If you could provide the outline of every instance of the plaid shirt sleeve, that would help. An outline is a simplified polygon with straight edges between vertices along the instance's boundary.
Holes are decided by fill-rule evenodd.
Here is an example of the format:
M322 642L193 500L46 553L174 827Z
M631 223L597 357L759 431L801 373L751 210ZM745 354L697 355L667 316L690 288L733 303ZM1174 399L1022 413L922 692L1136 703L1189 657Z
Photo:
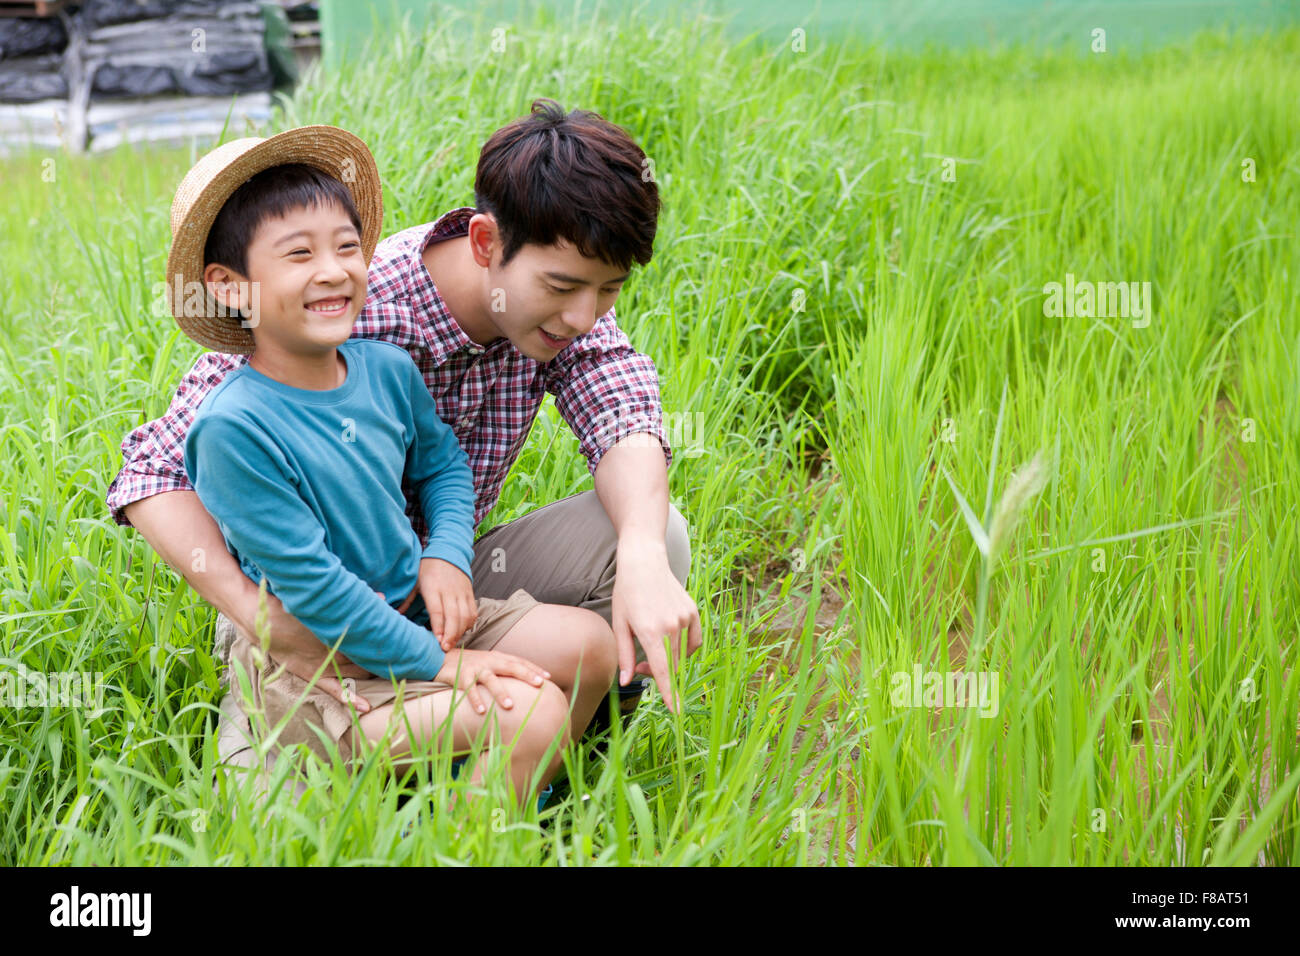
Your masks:
M185 438L197 410L206 396L232 371L247 362L247 357L205 351L182 380L166 414L131 431L122 442L123 465L108 489L106 500L112 518L119 525L132 526L123 509L127 504L164 492L194 489L185 472L184 461Z
M591 331L579 337L547 364L546 389L555 395L557 409L578 438L592 476L606 451L626 436L638 433L653 437L663 449L667 466L671 464L672 452L664 426L657 371L650 357L634 350L625 334L616 325L613 309L599 318Z

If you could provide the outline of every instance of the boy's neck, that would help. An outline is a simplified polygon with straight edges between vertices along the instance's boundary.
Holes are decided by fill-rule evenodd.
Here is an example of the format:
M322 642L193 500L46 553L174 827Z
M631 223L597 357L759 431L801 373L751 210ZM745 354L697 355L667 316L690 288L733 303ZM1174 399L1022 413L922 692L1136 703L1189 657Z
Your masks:
M422 261L448 311L465 334L478 345L485 346L502 336L490 319L482 283L485 277L484 270L475 262L470 248L468 235L432 243L422 252Z
M345 383L348 372L347 364L339 349L335 348L317 357L296 355L266 346L258 346L247 363L261 374L288 386L311 391L323 391L339 388Z

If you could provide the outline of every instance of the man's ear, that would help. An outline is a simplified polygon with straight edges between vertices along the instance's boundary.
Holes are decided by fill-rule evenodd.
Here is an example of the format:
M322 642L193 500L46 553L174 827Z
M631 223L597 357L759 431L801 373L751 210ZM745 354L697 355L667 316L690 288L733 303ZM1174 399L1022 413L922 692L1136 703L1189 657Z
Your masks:
M204 269L203 276L207 290L231 312L245 312L250 306L251 283L234 270L220 264L210 263Z
M499 250L500 237L497 223L490 213L476 213L470 220L468 226L468 235L471 251L477 264L485 269L490 266L494 256Z

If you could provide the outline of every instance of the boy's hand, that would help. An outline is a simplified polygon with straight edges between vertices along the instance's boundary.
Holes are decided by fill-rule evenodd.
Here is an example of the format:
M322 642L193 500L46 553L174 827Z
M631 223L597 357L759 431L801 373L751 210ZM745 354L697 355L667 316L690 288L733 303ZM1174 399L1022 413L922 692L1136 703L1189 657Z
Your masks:
M477 607L470 578L460 569L448 562L434 558L421 558L418 585L429 615L431 628L444 652L450 651L461 639L465 631L473 626L477 619Z
M515 705L506 688L500 681L499 677L512 677L540 687L545 679L550 679L550 672L528 660L508 653L495 651L451 650L447 653L443 667L435 677L436 681L452 685L465 693L476 713L483 714L487 710L477 685L482 684L497 700L502 708L509 709Z

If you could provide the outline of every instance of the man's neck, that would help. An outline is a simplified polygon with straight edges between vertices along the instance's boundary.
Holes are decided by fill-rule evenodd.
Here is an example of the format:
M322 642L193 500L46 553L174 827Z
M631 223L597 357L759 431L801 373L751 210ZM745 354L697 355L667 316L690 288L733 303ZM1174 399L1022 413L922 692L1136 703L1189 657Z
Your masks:
M485 346L501 336L489 318L481 287L482 271L473 258L467 235L430 244L422 253L422 261L449 313L465 334L476 344Z

